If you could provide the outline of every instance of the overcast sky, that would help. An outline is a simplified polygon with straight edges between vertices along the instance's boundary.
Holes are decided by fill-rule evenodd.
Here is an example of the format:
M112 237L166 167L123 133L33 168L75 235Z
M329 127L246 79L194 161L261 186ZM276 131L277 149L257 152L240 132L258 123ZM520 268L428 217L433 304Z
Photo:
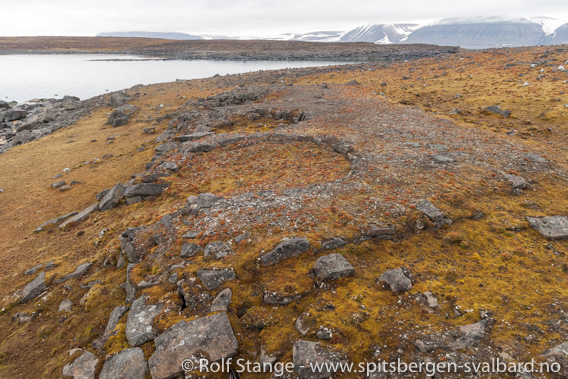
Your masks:
M516 17L549 16L568 21L568 0L485 0L467 1L443 0L227 0L0 0L0 36L47 35L65 35L92 36L100 32L121 31L164 31L203 34L220 34L238 36L271 36L289 32L307 32L321 30L347 30L363 24L409 22L418 23L429 23L447 17L495 16Z

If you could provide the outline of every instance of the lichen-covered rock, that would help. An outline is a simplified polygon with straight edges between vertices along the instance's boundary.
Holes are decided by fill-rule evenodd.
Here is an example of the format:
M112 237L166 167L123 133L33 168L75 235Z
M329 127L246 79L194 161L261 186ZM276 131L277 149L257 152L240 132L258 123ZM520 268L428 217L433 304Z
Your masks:
M261 257L261 264L265 267L273 265L278 263L284 260L298 255L307 252L311 246L307 239L303 237L294 237L281 242L270 252L266 254Z
M410 290L413 286L413 281L411 273L407 269L403 268L397 268L385 272L378 278L378 282L396 294L402 293Z
M92 344L97 350L101 351L104 345L112 335L119 321L130 308L127 306L121 305L114 308L109 317L105 330L100 338L96 339Z
M64 282L68 280L82 276L92 267L92 263L91 262L87 262L78 266L72 273L66 275L54 281L57 284Z
M162 312L163 304L155 304L145 305L149 298L148 296L142 296L135 300L132 305L128 315L125 334L129 344L132 346L138 346L153 339L158 335L158 331L153 328L154 319Z
M95 203L77 214L71 217L66 220L58 227L63 228L64 228L71 223L78 222L82 221L89 217L90 215L99 210L99 203Z
M538 231L541 235L547 239L552 240L568 239L568 217L564 216L550 216L548 217L527 217L527 220L532 228Z
M177 377L182 374L182 362L193 357L197 354L204 354L210 362L234 356L237 352L238 344L226 313L219 313L209 316L195 319L189 322L181 321L176 324L157 337L154 342L156 347L154 354L149 359L150 372L153 379L161 379Z
M428 200L424 200L416 205L416 209L423 213L433 222L438 226L441 226L446 224L450 225L453 221L449 218L442 212L433 204Z
M220 292L215 298L211 304L210 311L211 312L226 312L228 309L228 307L232 298L232 291L230 288L226 288Z
M235 254L232 249L228 244L220 241L210 242L205 248L204 253L204 259L214 259L218 260L229 255Z
M139 348L131 348L122 351L106 362L103 367L100 374L99 379L116 379L120 378L131 379L144 378L148 370L148 365L144 356L144 352Z
M340 353L326 348L318 343L300 340L293 344L293 362L296 373L303 379L319 379L326 378L332 375L335 372L331 370L333 365L337 365L346 361L344 356Z
M124 196L128 198L138 197L140 196L142 197L155 196L159 195L166 190L170 185L166 183L141 183L136 185L128 186L124 192Z
M236 278L234 270L230 269L223 269L219 270L211 269L203 269L198 271L197 272L197 276L203 283L207 290L214 290L220 287L224 282L232 280Z
M22 296L19 301L20 305L21 304L25 303L37 297L47 289L45 282L45 272L41 272L38 276L24 287L22 291Z
M182 258L186 258L194 256L198 253L204 250L203 249L203 248L197 244L193 243L185 243L182 247L180 255Z
M125 187L121 183L117 183L114 187L109 190L100 202L99 207L100 211L106 211L116 207L124 196Z
M323 242L320 250L334 250L344 246L348 243L347 242L341 238L337 237L330 239Z
M313 267L314 270L319 279L326 281L329 280L338 279L342 277L346 277L354 275L354 269L348 261L340 254L333 253L325 256L320 257L315 263Z
M94 379L96 367L98 360L95 355L88 351L85 351L81 356L76 359L71 363L64 366L63 369L63 377L71 377L75 379Z

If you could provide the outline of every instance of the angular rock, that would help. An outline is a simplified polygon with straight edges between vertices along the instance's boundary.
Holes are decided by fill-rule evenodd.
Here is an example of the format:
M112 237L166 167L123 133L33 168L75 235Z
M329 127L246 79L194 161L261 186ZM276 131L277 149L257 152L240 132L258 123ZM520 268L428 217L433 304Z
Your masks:
M232 249L229 245L219 241L209 243L205 248L204 253L204 259L214 259L218 260L229 255L235 254Z
M72 302L70 299L66 299L61 302L58 309L58 312L71 312L72 310L73 303Z
M50 225L56 225L60 223L69 218L78 214L78 212L72 212L62 216L61 216L45 222L35 229L34 232L39 232L43 230L46 227Z
M211 300L211 295L205 291L201 285L194 279L196 278L192 278L188 280L181 280L177 282L178 290L179 293L183 299L185 306L190 310L196 312L205 312L209 309L209 305Z
M185 258L192 257L204 249L200 246L194 243L185 243L182 247L180 255L183 258Z
M430 292L426 292L422 294L422 296L426 304L429 308L435 309L439 307L438 300L436 296Z
M66 281L70 279L76 278L82 276L91 268L92 264L91 262L87 262L78 266L72 273L68 274L63 277L56 280L55 281L56 284L58 284Z
M382 226L374 224L369 224L369 228L366 233L369 237L378 238L388 239L390 238L396 234L396 228L391 226Z
M135 264L131 263L127 265L126 276L126 281L124 284L124 289L126 293L126 297L125 301L128 305L129 304L135 301L136 287L130 280L130 274L131 270L135 267Z
M329 280L338 279L342 277L346 277L354 275L354 269L351 265L341 254L334 253L324 256L320 257L315 263L313 267L314 270L319 279L325 281Z
M22 296L19 301L20 305L21 304L25 303L37 297L44 292L47 288L45 281L45 272L41 272L38 276L24 287L22 291Z
M345 357L340 353L327 349L318 343L300 340L293 344L293 359L294 369L299 376L304 379L319 379L326 378L332 375L334 372L330 370L333 366L345 362Z
M63 369L63 377L71 377L75 379L94 379L96 367L98 360L95 355L88 351L85 351L81 356L76 359L71 363L64 366Z
M202 282L207 290L211 291L216 289L220 287L224 282L229 281L236 279L235 273L233 269L223 269L219 270L213 269L202 269L197 271L197 276Z
M450 163L456 161L452 158L444 155L436 154L438 155L433 155L432 158L436 161L440 163Z
M303 237L294 237L296 238L291 238L280 243L270 252L266 254L261 257L261 264L265 267L273 265L278 263L284 260L298 255L307 252L311 246L307 239Z
M295 301L300 300L303 296L303 294L287 295L289 296L283 295L277 292L270 292L266 291L263 296L263 303L271 305L287 305Z
M564 216L549 216L547 217L527 217L530 227L538 231L541 235L547 239L551 240L555 240L568 239L568 217Z
M52 183L50 186L50 187L55 188L59 188L65 185L67 183L64 181L60 181L58 182Z
M310 329L313 325L313 320L309 318L306 314L302 314L296 319L295 323L295 327L298 332L303 336L307 335Z
M131 379L144 378L148 370L148 365L145 358L144 353L140 348L130 348L122 351L105 362L100 374L99 379L116 379L120 378Z
M19 120L24 118L28 116L28 111L18 108L13 108L7 112L6 113L4 119L5 122L7 122Z
M114 93L111 95L109 100L108 105L115 108L123 105L130 101L130 98L128 94L124 92L117 92L119 93Z
M526 188L527 184L526 180L522 177L501 172L507 181L509 181L514 189L522 189Z
M122 198L124 197L125 187L120 183L118 183L108 191L104 196L101 201L99 205L99 209L103 212L111 209L117 206Z
M176 324L157 337L154 342L156 347L154 354L149 359L150 372L153 379L163 379L177 377L182 375L182 362L203 353L211 363L237 354L238 343L235 337L229 320L225 312L221 312L210 316L198 318L189 322L181 321Z
M541 353L542 356L547 357L561 356L562 357L568 357L568 342L564 342L564 343L558 345Z
M77 214L76 215L69 218L60 225L59 228L64 228L71 223L78 222L80 222L84 220L89 217L92 213L96 212L99 208L99 204L95 203Z
M484 109L492 113L501 115L506 118L510 116L511 115L511 111L507 110L502 110L499 105L493 105L495 106L491 106L484 108Z
M152 325L154 320L163 310L163 304L154 304L146 305L146 301L150 298L147 296L141 296L133 302L127 318L126 330L125 332L128 343L132 346L139 346L146 342L154 339L158 335L158 331Z
M108 340L112 335L119 321L130 308L127 306L121 305L114 308L110 315L106 326L102 336L97 339L92 343L94 347L98 350L102 352L103 347Z
M416 209L423 213L432 221L438 225L443 224L450 224L453 222L449 218L428 200L424 200L416 205Z
M485 319L478 322L478 323L461 326L460 325L459 330L462 335L449 346L453 349L458 350L469 348L473 346L486 335L486 331L488 319Z
M179 171L179 166L173 162L170 161L162 163L160 166L157 166L162 169L170 171L175 172Z
M336 237L329 240L327 240L323 242L320 250L334 250L344 246L348 243L347 242L340 238Z
M378 278L378 282L396 294L402 293L410 290L413 286L413 282L411 273L407 269L403 268L397 268L385 272Z
M169 187L169 184L165 183L166 184L152 183L143 183L134 185L127 187L124 193L124 197L130 198L140 196L155 196L159 195Z
M226 312L232 298L232 291L230 288L226 288L220 292L215 298L211 304L210 311L211 312Z

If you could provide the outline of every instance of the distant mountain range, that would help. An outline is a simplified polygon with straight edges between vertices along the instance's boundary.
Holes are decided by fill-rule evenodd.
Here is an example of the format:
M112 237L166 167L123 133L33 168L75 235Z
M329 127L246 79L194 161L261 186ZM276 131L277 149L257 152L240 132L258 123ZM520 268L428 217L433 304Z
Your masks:
M550 17L520 18L516 19L495 17L485 18L447 18L430 25L420 25L408 23L364 25L348 31L321 31L299 34L290 33L267 39L280 40L292 40L318 42L367 42L379 44L430 44L452 46L458 46L471 49L526 46L568 44L568 23ZM130 32L100 33L98 36L115 37L132 37L161 38L181 40L218 39L246 39L246 37L237 37L206 35L196 35L181 33Z

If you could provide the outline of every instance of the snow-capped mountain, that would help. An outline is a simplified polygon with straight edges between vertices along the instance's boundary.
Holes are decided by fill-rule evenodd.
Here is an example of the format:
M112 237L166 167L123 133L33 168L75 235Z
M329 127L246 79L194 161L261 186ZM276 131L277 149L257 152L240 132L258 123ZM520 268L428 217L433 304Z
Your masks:
M551 34L545 38L543 44L548 45L553 45L568 44L568 23L566 23L559 27Z
M133 31L128 32L106 32L97 34L97 37L127 37L150 38L166 39L177 40L200 40L205 39L198 35L194 35L190 34L174 32L155 32Z
M398 43L407 39L410 34L420 27L418 24L376 24L374 25L365 25L349 31L343 35L340 39L341 42L370 42L380 44L385 44Z
M500 47L532 46L541 44L546 35L541 25L528 19L504 19L496 17L489 18L458 18L444 19L435 24L423 27L412 33L403 43L419 43L454 46L473 49Z
M299 34L290 33L281 35L275 39L286 40L310 41L315 42L339 42L341 38L345 33L344 31L318 31L314 32Z

